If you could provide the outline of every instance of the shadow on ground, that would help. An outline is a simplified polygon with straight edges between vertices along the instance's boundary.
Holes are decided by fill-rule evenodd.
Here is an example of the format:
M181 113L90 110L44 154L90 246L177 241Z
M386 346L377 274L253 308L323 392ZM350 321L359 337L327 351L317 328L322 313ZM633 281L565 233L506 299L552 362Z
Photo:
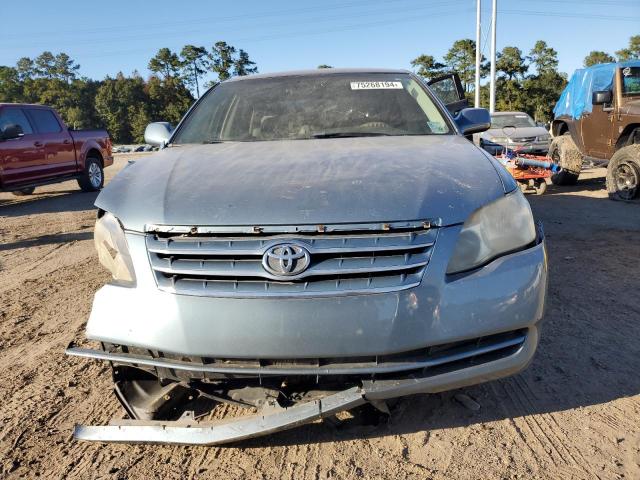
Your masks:
M579 179L576 185L567 187L561 186L549 185L547 192L543 195L546 196L570 192L573 193L578 193L588 191L599 191L606 192L606 181L605 177L599 176L594 177L580 178Z
M0 251L12 250L22 248L27 248L35 246L40 246L52 244L61 244L75 241L88 240L93 238L93 230L89 230L84 232L75 232L51 235L45 235L35 238L25 239L7 243L0 244Z
M26 197L17 197L6 199L0 199L0 217L16 217L36 214L64 212L75 212L95 209L94 204L99 192L82 192L78 190L71 190L67 191L54 191L47 194L36 194Z

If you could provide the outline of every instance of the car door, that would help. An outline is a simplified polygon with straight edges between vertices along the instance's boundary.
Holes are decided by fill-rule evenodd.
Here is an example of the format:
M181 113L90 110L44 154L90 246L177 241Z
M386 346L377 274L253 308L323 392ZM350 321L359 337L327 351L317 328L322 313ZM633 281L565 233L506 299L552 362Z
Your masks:
M468 107L468 102L458 74L454 73L450 73L433 79L428 82L429 87L433 92L447 108L454 117L461 110Z
M22 109L17 106L5 106L0 109L0 130L10 125L17 125L22 129L23 135L19 137L0 141L0 180L3 187L7 187L37 181L42 175L41 168L44 162L44 146L35 133L32 125Z
M44 145L44 155L43 172L46 177L55 177L73 174L76 172L76 159L73 141L66 127L59 120L52 110L47 108L31 107L26 107L26 112L39 137Z
M611 143L615 111L612 103L608 104L592 105L592 112L584 112L580 122L581 134L584 144L586 155L597 158L607 159L613 151L613 144Z

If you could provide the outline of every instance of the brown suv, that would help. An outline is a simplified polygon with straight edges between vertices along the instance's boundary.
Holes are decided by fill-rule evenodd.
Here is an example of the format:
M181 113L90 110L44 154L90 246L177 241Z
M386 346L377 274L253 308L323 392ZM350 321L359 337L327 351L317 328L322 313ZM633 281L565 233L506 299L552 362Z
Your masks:
M552 124L552 133L555 138L550 146L549 157L563 168L551 177L555 185L567 185L576 184L584 160L600 163L608 162L606 184L611 199L628 201L638 197L640 193L640 59L616 64L603 64L576 71L559 100L554 110L556 116Z

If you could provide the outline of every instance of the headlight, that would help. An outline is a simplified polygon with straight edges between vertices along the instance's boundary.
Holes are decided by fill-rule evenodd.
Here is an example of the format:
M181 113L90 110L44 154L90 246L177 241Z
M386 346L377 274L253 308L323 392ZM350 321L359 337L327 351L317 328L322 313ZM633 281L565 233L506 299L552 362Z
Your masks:
M448 264L447 273L452 274L473 269L484 264L497 257L520 249L534 242L536 237L536 231L531 210L528 202L520 191L516 191L475 211L465 222L462 228L453 254Z
M115 282L124 286L135 286L135 275L132 262L124 232L118 220L110 213L106 213L96 221L94 236L95 244L101 264L110 271Z
M506 137L489 137L488 141L498 143L507 143L509 139Z
M549 141L551 137L547 134L545 135L541 135L537 137L537 140L540 141Z

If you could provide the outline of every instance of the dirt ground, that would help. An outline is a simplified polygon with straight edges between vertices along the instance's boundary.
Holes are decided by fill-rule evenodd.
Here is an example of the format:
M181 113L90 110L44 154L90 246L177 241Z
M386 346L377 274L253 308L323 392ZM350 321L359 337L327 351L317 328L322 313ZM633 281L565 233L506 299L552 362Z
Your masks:
M609 202L604 191L604 169L593 169L584 174L576 187L559 190L551 187L543 197L528 196L538 219L544 221L550 260L550 289L546 323L537 356L529 369L514 377L463 390L482 406L476 413L455 401L455 392L402 399L388 420L367 423L359 412L341 426L317 423L276 435L221 448L78 443L71 438L74 423L102 424L123 413L111 391L110 374L106 364L64 356L63 351L71 339L81 339L94 293L109 277L98 264L92 241L95 194L80 193L74 182L37 189L33 197L20 197L0 193L0 469L1 478L294 478L298 479L347 478L522 478L587 479L640 478L640 206ZM127 156L119 156L116 167L107 168L107 179L125 164Z

